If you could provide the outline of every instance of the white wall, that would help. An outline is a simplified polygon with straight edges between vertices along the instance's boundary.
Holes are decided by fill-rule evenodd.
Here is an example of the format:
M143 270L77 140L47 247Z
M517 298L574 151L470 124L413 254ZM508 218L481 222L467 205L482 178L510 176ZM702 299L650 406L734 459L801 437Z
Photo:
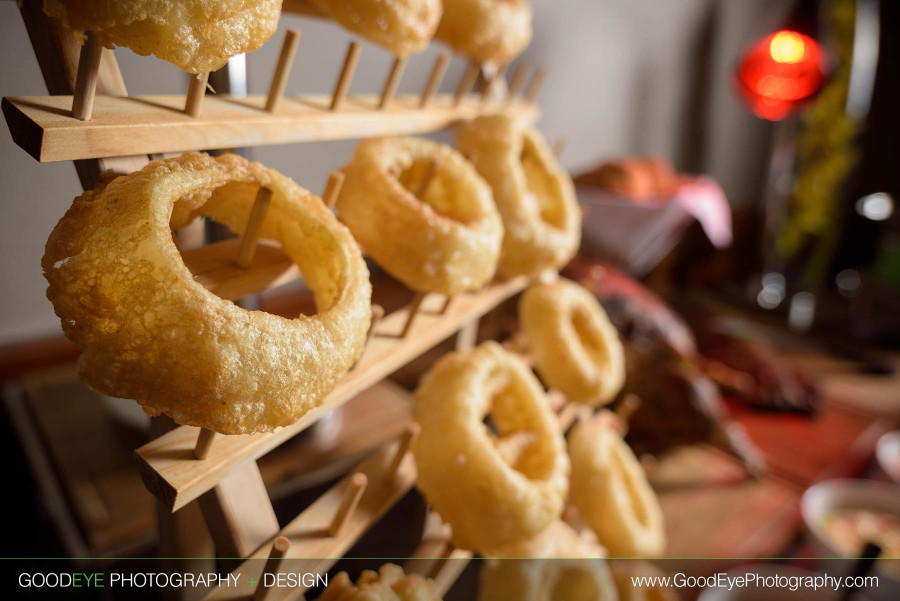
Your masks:
M740 204L753 200L764 172L769 128L748 115L735 99L729 84L729 72L742 45L776 27L790 3L774 0L535 0L535 39L521 60L550 67L550 76L539 99L544 113L539 125L551 141L563 135L568 143L561 160L569 169L587 168L608 155L651 152L671 157L681 167L701 168L719 178L733 202ZM46 237L80 189L71 163L39 164L17 147L3 127L0 139L3 189L0 201L0 271L3 283L0 298L0 344L59 333L59 324L46 297L40 262ZM328 93L332 88L350 36L333 24L287 16L268 45L248 56L250 93L265 93L286 25L303 31L287 93ZM0 1L0 75L0 95L38 95L47 93L15 3ZM355 144L351 141L260 147L252 157L291 176L302 185L319 192L330 170L348 161ZM188 77L167 62L118 49L117 56L130 94L182 93ZM366 43L351 92L378 92L387 73L392 58L380 48ZM438 49L434 47L410 60L399 93L420 91ZM444 90L451 90L459 80L465 63L455 58L446 74ZM691 82L706 81L699 121L689 118L698 97Z

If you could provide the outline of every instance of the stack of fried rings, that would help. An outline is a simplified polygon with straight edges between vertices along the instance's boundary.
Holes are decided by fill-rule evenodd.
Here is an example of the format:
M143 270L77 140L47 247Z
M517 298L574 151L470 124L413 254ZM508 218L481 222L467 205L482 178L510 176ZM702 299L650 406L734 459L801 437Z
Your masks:
M352 237L320 200L275 171L231 154L217 158L193 152L176 158L152 162L142 170L101 185L78 198L50 235L42 263L49 284L48 293L67 336L83 348L79 374L88 385L103 393L137 400L150 415L165 413L180 424L201 426L227 434L258 432L290 424L319 403L362 352L369 324L371 290L367 268ZM249 312L211 293L194 280L174 244L170 227L182 227L197 215L206 215L242 233L261 185L274 192L260 235L279 240L285 252L298 264L315 296L318 315L287 319L260 311Z
M586 522L596 534L600 543L615 557L656 556L664 550L665 538L662 510L638 460L622 438L599 417L577 423L569 434L568 447L572 469L570 497Z
M488 187L464 158L449 147L425 139L405 138L368 139L360 143L351 162L345 169L345 180L337 202L340 217L364 249L382 267L409 287L420 292L436 292L449 295L480 288L494 276L502 237L502 225Z
M482 567L478 601L571 601L616 599L614 581L600 548L586 542L570 527L561 521L553 523L532 539L502 550L497 556L510 559L486 559Z
M546 269L558 269L576 253L580 240L581 216L571 179L560 167L542 136L524 122L502 114L475 118L459 127L457 134L457 149L472 161L478 172L490 186L505 229L501 254L497 270L503 276L535 275Z
M532 285L522 296L519 306L519 321L527 337L536 368L546 384L559 390L572 402L596 406L610 402L622 388L625 378L624 351L616 330L596 298L576 283L562 278L552 283Z
M485 554L530 538L560 516L568 486L569 465L555 417L550 410L539 383L523 363L496 343L488 341L475 348L446 355L425 376L415 394L415 419L421 427L421 433L413 447L419 474L418 486L441 517L451 525L455 544L461 548L477 550ZM508 439L520 439L512 444L518 448L513 454L500 449ZM489 415L497 431L496 436L482 422Z

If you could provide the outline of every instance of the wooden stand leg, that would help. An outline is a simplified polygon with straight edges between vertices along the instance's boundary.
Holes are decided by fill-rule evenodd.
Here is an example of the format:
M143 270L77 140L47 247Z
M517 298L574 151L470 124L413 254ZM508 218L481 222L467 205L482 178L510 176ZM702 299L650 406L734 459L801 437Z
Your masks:
M459 106L475 82L481 69L479 64L473 61L471 61L461 80L454 97L453 106Z
M87 37L81 49L78 66L73 99L72 114L75 118L84 121L91 119L94 100L103 48L93 33L88 31Z
M279 525L255 460L249 460L237 465L212 489L201 496L199 502L209 529L215 543L218 557L245 558L279 533Z
M235 262L239 267L246 268L250 265L255 254L260 234L261 228L268 210L273 193L271 189L264 187L260 187L251 210L247 225L244 232Z
M484 89L482 91L482 103L486 105L490 102L498 82L504 79L507 65L502 65L491 75L485 83Z
M199 116L201 112L202 103L205 96L209 72L191 76L185 106L185 113L193 117Z
M371 320L369 329L367 333L367 341L371 338L377 325L385 315L385 310L382 306L377 304L373 304L371 310Z
M293 29L288 29L283 43L276 67L270 86L265 106L265 110L269 112L274 112L280 99L283 95L290 73L292 67L300 37L300 32Z
M407 57L396 57L394 61L390 72L383 89L378 106L379 109L385 109L394 96L398 85L406 65Z
M399 337L406 337L412 327L415 318L420 309L422 303L426 295L425 293L417 292L414 297L410 306L407 320Z
M264 567L262 574L252 597L252 601L265 601L271 597L271 591L278 587L268 587L264 586L265 578L265 574L277 574L280 570L281 565L289 550L291 545L290 540L283 536L279 536L274 542L268 559Z
M449 60L449 54L445 52L440 52L437 57L425 87L420 98L419 108L425 108L430 103L442 80Z
M333 111L338 110L344 101L350 86L358 61L361 48L360 44L354 41L350 43L340 75L334 91L330 108Z
M328 529L328 533L333 537L337 536L349 517L356 508L367 487L368 481L367 477L364 473L357 472L352 475L345 491L344 496L331 524Z
M508 87L507 97L506 98L507 102L512 102L518 95L527 77L528 71L528 66L520 62L514 71Z

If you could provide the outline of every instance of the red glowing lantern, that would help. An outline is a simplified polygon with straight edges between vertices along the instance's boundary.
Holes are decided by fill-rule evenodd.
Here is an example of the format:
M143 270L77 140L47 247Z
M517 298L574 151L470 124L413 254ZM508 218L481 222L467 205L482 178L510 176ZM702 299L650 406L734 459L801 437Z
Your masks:
M828 64L826 53L814 39L794 31L782 30L768 36L750 46L742 56L737 67L736 80L738 88L754 114L761 118L774 121L783 119L820 90L826 80Z

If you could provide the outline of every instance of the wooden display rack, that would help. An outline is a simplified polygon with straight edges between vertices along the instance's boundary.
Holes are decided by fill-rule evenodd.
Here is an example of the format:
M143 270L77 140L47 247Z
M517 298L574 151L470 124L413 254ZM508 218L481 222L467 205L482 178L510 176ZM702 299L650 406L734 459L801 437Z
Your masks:
M406 59L396 59L380 96L346 97L361 47L352 42L332 96L282 98L300 33L288 31L268 95L238 99L222 95L205 99L205 77L193 78L185 96L129 97L111 50L102 49L91 34L80 48L71 32L43 15L40 0L25 0L21 12L51 96L4 98L2 105L14 141L39 161L74 160L83 186L90 189L101 171L128 173L147 165L148 154L437 131L480 114L502 109L533 120L538 115L534 100L546 73L539 68L521 97L527 73L521 67L513 74L506 97L497 101L492 93L505 73L501 68L486 80L484 94L469 94L481 68L471 63L453 95L436 94L449 58L440 54L420 95L394 97ZM412 304L375 322L361 359L317 408L292 425L267 434L227 436L181 425L136 450L142 481L168 511L174 512L197 500L222 558L269 558L269 562L247 560L239 569L248 575L281 569L316 572L327 570L415 484L416 470L409 449L418 428L410 421L400 438L382 446L285 526L280 529L255 460L313 424L322 414L340 405L456 332L463 347L473 344L478 318L527 286L527 279L516 277L452 299L416 295ZM242 238L184 252L183 260L204 286L225 299L238 299L299 278L299 271L277 246L257 239L268 201L263 188ZM471 555L451 547L448 528L431 516L424 539L406 568L434 578L441 594L450 587L465 563L446 561L450 557L464 559ZM211 591L209 599L236 598L272 599L287 591L257 587L256 591L223 588ZM334 173L322 198L330 205L336 197L343 176ZM306 2L286 2L287 9L309 13ZM563 408L564 427L575 416Z

